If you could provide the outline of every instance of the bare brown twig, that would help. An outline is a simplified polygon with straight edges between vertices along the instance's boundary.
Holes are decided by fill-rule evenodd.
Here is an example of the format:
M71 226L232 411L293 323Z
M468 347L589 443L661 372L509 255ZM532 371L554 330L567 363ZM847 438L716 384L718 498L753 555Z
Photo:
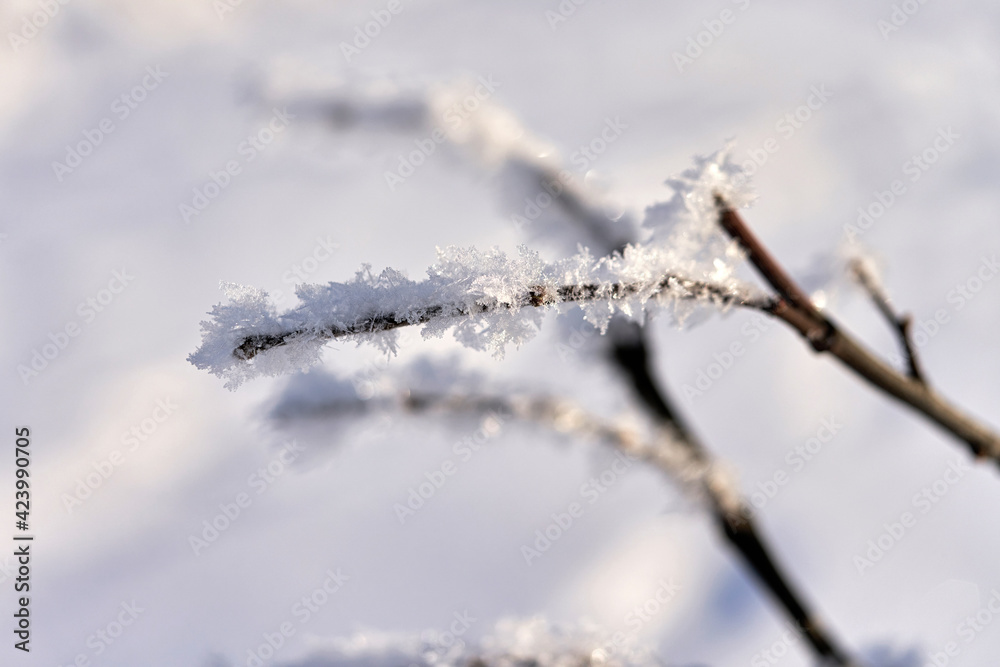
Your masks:
M754 521L752 512L746 502L717 486L706 485L704 490L710 501L709 508L716 524L724 537L739 554L758 579L783 607L815 652L822 660L846 667L853 664L846 653L807 604L777 563ZM619 366L631 380L636 393L658 421L674 433L677 442L690 451L692 457L708 466L714 466L712 456L694 434L680 419L652 375L646 346L644 342L644 330L640 330L641 337L631 347L618 343L613 350Z
M769 284L777 291L780 298L775 301L769 312L790 325L808 340L815 350L829 353L872 385L915 409L967 444L973 454L979 458L989 457L1000 465L1000 435L964 412L934 391L920 379L896 371L835 324L807 298L759 241L736 211L731 208L721 196L717 196L721 226L747 250L750 260Z
M887 294L877 279L861 259L853 258L848 266L852 275L866 291L879 311L891 326L895 329L906 356L909 375L914 379L926 384L926 380L921 368L919 362L910 332L912 324L912 317L908 314L897 314L892 307Z
M702 489L710 500L709 507L716 525L724 538L737 552L762 585L769 591L783 608L822 662L847 667L853 664L845 651L808 606L772 556L762 534L757 530L750 507L737 494L721 485L708 483ZM712 469L717 469L712 456L671 403L665 390L655 377L651 367L647 330L632 322L612 322L609 338L611 358L631 384L634 392L654 420L670 434L675 446L687 451L690 458ZM613 221L586 207L578 193L565 190L556 198L572 219L577 221L584 230L604 239L617 238L619 234ZM626 240L616 243L605 241L602 250L606 253L621 251ZM750 306L767 310L775 304L772 300ZM544 178L555 178L555 173L540 173L539 185L544 188Z
M869 383L924 414L963 441L975 455L1000 460L1000 436L936 394L924 380L910 336L910 317L896 315L883 291L861 273L858 277L883 315L896 328L908 358L908 374L899 373L859 343L817 308L721 196L716 198L721 226L747 251L749 258L778 295L772 299L735 293L721 286L672 275L664 276L657 285L658 291L670 291L678 298L710 298L717 303L762 309L798 330L816 351L830 353ZM609 344L611 358L627 378L648 413L665 433L661 447L648 449L662 458L652 460L665 470L677 473L676 461L702 473L695 476L707 499L717 526L761 582L774 595L822 660L844 666L854 664L807 606L771 556L745 502L714 473L719 469L710 453L679 415L652 371L646 330L633 323L612 322ZM620 283L609 285L565 285L555 288L532 287L508 304L485 299L471 306L442 303L425 307L419 315L405 318L394 313L374 312L360 314L353 324L306 330L291 325L287 331L271 334L249 334L238 341L232 355L243 361L302 336L326 339L390 330L442 318L469 316L495 311L601 299L619 299L646 289L650 286ZM525 167L582 231L588 234L610 254L624 241L614 223L588 204L583 194L563 183L556 169L528 160ZM631 442L623 432L588 421L591 430L607 439L619 438L619 447ZM546 410L558 412L558 406L537 404L538 416ZM422 399L413 396L407 406L417 408ZM552 418L555 424L568 418L565 413ZM579 424L587 419L577 414Z
M702 487L715 522L725 540L739 553L745 564L786 611L821 661L847 667L853 664L839 643L804 602L772 556L753 520L753 513L743 500L714 475L704 475ZM646 329L632 322L612 321L609 339L610 357L630 383L648 413L671 444L657 450L672 452L701 470L718 470L713 458L671 404L665 390L652 373ZM425 310L424 316L416 320L401 320L391 314L373 313L362 317L351 327L332 327L325 331L290 331L277 335L249 335L239 342L233 353L238 359L247 360L268 349L284 344L294 337L305 335L333 338L424 323L438 317L468 316L498 308L538 307L554 303L591 300L598 297L596 286L568 286L556 290L557 299L534 289L512 304L480 303L474 309L457 309L447 304ZM525 165L543 191L547 192L578 229L590 237L608 255L632 240L619 224L591 206L581 192L563 182L557 169L529 161ZM783 299L758 299L732 293L713 285L690 280L680 276L665 276L661 288L667 288L671 281L689 292L688 298L710 297L720 302L773 312L782 308ZM627 295L628 286L616 286L617 298ZM785 294L794 294L795 284L789 281ZM818 330L816 341L822 340L824 331Z

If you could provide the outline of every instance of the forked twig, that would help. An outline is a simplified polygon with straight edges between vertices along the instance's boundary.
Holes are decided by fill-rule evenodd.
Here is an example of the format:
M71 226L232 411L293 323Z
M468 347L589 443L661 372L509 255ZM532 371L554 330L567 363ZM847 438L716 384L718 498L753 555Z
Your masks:
M884 316L896 327L909 360L908 375L893 369L830 320L776 261L738 214L720 194L715 199L720 226L747 251L750 260L777 294L773 297L762 297L730 287L667 273L646 283L617 282L528 288L512 298L451 301L452 297L434 297L437 302L403 313L370 306L358 310L346 323L327 316L306 326L306 320L283 316L274 328L237 328L243 334L231 349L228 336L220 349L226 361L250 361L262 352L303 339L322 341L428 323L445 318L472 317L486 313L575 302L623 299L640 293L655 298L705 299L720 305L735 305L762 310L786 322L806 338L816 351L828 352L874 386L919 411L962 440L976 456L1000 459L1000 436L939 396L925 383L910 336L910 317L895 315L883 291L859 273L859 278ZM647 448L653 462L675 475L686 470L704 492L717 525L760 581L784 607L820 659L843 666L854 664L805 604L771 556L753 520L753 512L721 475L712 456L681 418L653 373L646 330L635 324L613 323L609 341L610 355L664 435L659 446ZM526 158L527 168L570 218L602 245L618 245L621 230L589 206L582 194L569 187L554 187L560 176L552 166ZM555 423L571 421L623 447L635 445L634 438L556 403L536 403L521 407L526 418L549 419ZM426 397L411 396L406 405L414 410L431 403ZM514 160L517 152L508 150L507 160ZM605 247L607 255L621 248ZM452 410L462 407L461 401L451 404Z
M847 667L855 664L812 610L773 557L761 533L756 527L752 511L745 501L738 497L734 503L732 493L721 494L719 489L705 489L710 501L709 508L723 536L740 555L745 563L785 610L818 656L827 663ZM692 458L714 468L713 458L707 449L681 420L653 377L644 338L645 329L639 331L644 335L631 346L620 343L615 346L614 352L617 363L631 380L637 395L654 417L673 434L675 443L689 451Z
M662 420L658 423L659 435L651 439L630 428L597 418L569 401L542 396L447 395L424 392L408 392L401 395L399 401L364 402L359 399L314 403L301 410L282 412L283 419L305 416L333 416L359 409L366 411L398 407L416 413L440 411L495 415L537 423L559 432L603 441L625 453L653 465L689 493L706 503L706 508L725 537L741 555L747 564L787 611L798 629L825 663L848 667L854 665L787 580L771 556L754 524L752 510L724 469L693 437L691 433L679 427L677 422Z
M892 307L888 296L876 277L861 258L853 258L849 264L849 269L852 275L866 291L879 311L887 321L895 330L906 356L909 376L925 384L926 380L920 365L910 331L912 324L912 317L908 314L897 314Z
M717 195L720 223L730 236L739 242L748 253L750 260L769 284L777 291L779 296L768 312L789 324L808 340L815 350L829 353L872 385L915 409L967 444L973 454L979 458L989 457L1000 465L1000 435L963 411L935 392L921 380L898 372L834 323L811 302L759 241L740 216L722 197Z
M818 657L825 663L848 667L853 664L846 652L809 607L773 557L760 531L756 528L751 509L734 489L718 484L704 484L704 493L710 500L708 507L723 537L733 547L760 582L774 597L784 609ZM669 439L675 448L688 452L686 456L706 469L719 470L712 456L671 403L665 390L655 377L651 365L647 329L632 322L620 322L609 331L610 356L618 368L630 382L636 395L654 420L671 435ZM599 238L608 239L620 237L614 222L587 207L578 194L566 188L557 195L557 200L568 214L586 231ZM768 311L776 304L772 299L739 304ZM626 239L616 242L605 241L602 251L609 253L622 250ZM539 185L544 188L544 178L555 178L554 170L540 169L538 173Z

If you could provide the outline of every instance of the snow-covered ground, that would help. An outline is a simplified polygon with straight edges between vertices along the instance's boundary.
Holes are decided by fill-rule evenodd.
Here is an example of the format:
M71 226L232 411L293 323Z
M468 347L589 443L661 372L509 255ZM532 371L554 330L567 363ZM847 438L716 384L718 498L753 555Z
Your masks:
M8 455L0 469L13 534L14 426L30 426L32 435L32 651L22 656L7 630L4 665L248 665L268 640L281 645L266 664L330 665L331 647L395 647L389 653L451 631L469 644L514 631L501 620L535 616L604 638L621 629L669 664L807 665L810 656L704 518L654 472L631 466L595 497L580 487L615 464L603 449L507 423L467 458L454 450L483 426L473 419L380 418L349 426L318 422L285 430L266 418L289 378L255 379L234 392L185 360L200 344L199 323L223 297L220 280L263 288L287 309L296 282L350 281L364 262L422 279L439 246L499 247L511 255L526 241L552 262L576 252L533 238L511 220L525 205L506 196L489 159L442 143L402 183L386 176L429 140L404 101L455 84L480 88L562 158L579 183L634 217L672 194L663 182L734 137L738 160L752 165L759 199L746 218L803 284L826 292L833 315L884 354L896 350L891 333L863 295L829 272L853 237L879 258L896 305L916 314L924 368L941 392L993 424L1000 424L999 267L1000 174L1000 8L994 3L847 3L455 0L233 2L229 0L8 0L0 6L0 272L4 425ZM711 449L732 463L746 494L777 489L758 516L779 557L808 598L852 650L885 661L921 651L909 664L983 665L1000 651L1000 618L987 605L1000 596L1000 480L949 437L809 350L783 325L736 312L678 331L666 317L653 320L658 371ZM549 313L538 336L501 359L408 332L387 367L379 350L343 341L326 347L323 365L365 392L424 356L518 386L561 392L607 416L630 413L626 386L589 352L589 331L576 315ZM391 114L359 128L349 115L320 116L307 100L403 99ZM586 510L541 557L527 564L520 548L581 498ZM457 471L402 525L394 507L450 460ZM13 628L15 564L10 546L0 557L3 613ZM830 430L833 437L809 461L787 453ZM719 375L713 363L736 340L747 350ZM858 565L879 538L891 548L869 568ZM522 641L541 633L539 621L523 626ZM915 520L896 536L905 511Z

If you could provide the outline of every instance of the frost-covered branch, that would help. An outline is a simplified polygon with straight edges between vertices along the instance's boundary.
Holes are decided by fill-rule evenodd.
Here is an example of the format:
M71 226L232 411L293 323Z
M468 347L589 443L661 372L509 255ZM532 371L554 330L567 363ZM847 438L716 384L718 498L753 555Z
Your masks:
M262 290L226 285L231 304L215 306L212 321L203 322L203 343L189 358L193 364L226 378L231 389L255 374L279 374L298 370L318 361L320 347L331 340L355 335L392 349L393 341L373 336L406 326L425 325L424 335L441 335L447 328L454 328L456 337L468 346L502 355L506 344L519 344L529 339L538 328L538 314L525 311L562 304L583 304L590 322L604 331L614 312L642 319L648 302L695 301L725 309L734 305L768 309L771 301L736 280L712 281L692 279L668 270L672 253L641 246L628 246L624 253L595 261L585 252L558 264L548 265L523 246L519 258L510 258L497 249L487 252L450 248L439 252L439 262L428 271L428 279L418 283L389 268L376 277L369 271L359 272L354 282L298 286L297 293L302 305L278 315Z
M543 426L556 432L587 440L603 442L631 457L645 461L664 473L693 497L709 501L710 507L736 515L749 515L749 506L740 499L736 484L729 474L711 458L697 454L671 429L658 429L651 435L645 435L635 427L598 418L572 401L543 395L513 394L436 393L418 390L406 390L395 394L363 400L347 392L334 392L326 401L312 395L307 402L285 399L271 415L279 422L311 417L334 418L377 412L406 412L417 415L470 414L486 418L497 415Z
M247 335L234 351L234 356L248 361L263 351L282 345L312 332L319 338L325 340L350 336L367 335L406 326L426 324L440 318L456 318L495 313L501 311L543 307L561 304L623 300L647 293L652 298L705 299L724 307L732 304L766 310L772 305L768 299L756 297L748 293L741 293L728 286L703 282L669 274L652 283L615 283L547 286L543 285L531 285L523 292L514 294L511 301L500 301L494 298L477 299L470 305L467 300L448 303L435 303L404 312L378 312L362 316L351 324L334 324L273 334Z
M696 166L669 182L675 192L670 201L648 208L644 224L646 242L611 248L630 235L577 192L567 187L556 196L571 221L603 252L621 250L595 263L585 251L555 267L539 269L537 256L523 250L521 260L510 260L498 253L446 250L426 281L416 284L389 270L377 277L362 273L349 285L305 286L298 291L304 305L279 317L267 308L265 293L230 286L231 305L215 307L215 321L202 323L206 337L191 361L228 379L230 388L256 374L276 374L313 364L323 343L338 336L365 336L414 324L426 324L425 334L438 335L451 325L466 345L502 352L505 343L525 341L538 326L537 316L516 315L533 307L566 303L583 303L589 321L604 331L615 312L641 318L649 301L672 301L677 321L687 316L679 305L703 303L724 307L739 305L770 310L775 301L759 296L732 277L743 254L738 244L728 240L716 222L715 194L721 192L732 202L748 203L753 197L732 178L739 170L726 150L696 160ZM672 446L658 449L659 465L676 474L701 470L701 484L722 534L786 610L818 656L842 666L851 662L794 590L771 556L745 504L724 485L718 486L706 472L719 468L679 417L651 373L644 329L619 323L611 329L611 357L626 375ZM517 158L540 187L557 171L546 161ZM392 339L378 338L386 348L392 349Z
M225 284L231 303L213 308L213 320L202 322L203 345L188 359L194 364L225 378L230 389L257 375L276 375L303 369L317 362L323 345L334 338L360 335L392 351L392 329L422 323L425 335L440 335L454 326L456 338L473 349L490 349L499 357L507 344L520 344L536 333L540 319L536 307L570 303L582 304L588 320L604 332L615 312L643 320L647 302L673 302L675 318L680 322L696 305L768 307L770 303L734 277L735 268L743 255L738 245L727 238L715 222L715 193L720 192L736 205L747 204L754 196L731 177L740 172L726 151L698 159L695 168L670 181L675 191L671 199L648 209L644 223L646 239L596 261L587 250L556 264L545 264L538 254L522 247L519 258L510 258L496 249L486 252L448 248L441 252L426 281L417 283L388 268L376 277L366 268L351 283L298 286L299 307L278 315L262 290ZM488 124L475 133L493 146L493 126Z
M729 205L722 194L716 196L720 224L746 250L751 261L765 279L780 295L768 311L798 331L817 352L827 352L877 388L917 410L967 444L971 452L977 457L990 458L1000 465L1000 435L954 405L917 377L899 372L857 341L812 303L756 237L738 213Z
M713 266L729 275L740 256L739 249L726 244L715 219L716 195L724 193L728 200L745 204L753 199L752 193L736 185L739 168L731 162L728 147L712 155L696 158L695 166L667 182L675 192L668 202L649 208L643 225L656 238L668 230L669 242L682 256L693 258L695 266ZM763 585L786 611L820 660L839 665L851 665L849 657L796 590L771 553L746 504L732 492L721 495L707 488L702 495L711 499L710 510L720 531ZM653 371L647 329L634 323L617 321L609 332L609 357L630 383L635 395L672 444L695 469L718 469L708 450L681 416ZM598 243L607 252L614 252L618 238L635 242L629 223L602 215L600 206L591 205L581 194L567 189L558 193L557 199L581 235ZM528 200L535 200L543 192L552 194L555 190L551 185L557 171L555 167L535 161L527 171L534 175L536 192L528 193Z
M508 391L488 395L470 389L446 392L435 388L399 391L367 400L359 399L347 383L321 376L310 379L311 373L290 384L281 400L270 415L281 425L311 418L342 420L382 412L408 412L414 414L472 414L487 419L515 419L536 424L579 439L603 442L658 469L693 499L703 504L727 541L734 547L758 578L782 605L820 658L844 666L853 664L818 618L804 603L774 559L755 524L754 512L740 494L737 483L728 469L699 444L691 433L672 421L657 418L650 433L633 425L600 419L570 400ZM428 367L415 368L422 385L428 385L427 377L436 375ZM451 384L474 386L480 382L451 377Z
M629 639L620 640L623 633L589 624L566 626L552 624L539 615L523 619L504 618L484 637L477 641L468 636L457 640L453 633L431 630L415 635L387 634L368 631L344 638L324 639L317 637L309 654L295 663L280 663L281 667L468 667L664 667L666 663L653 652L636 648Z
M231 389L254 375L276 375L315 364L325 342L344 337L363 338L392 351L394 329L423 324L425 335L439 335L450 328L465 345L502 354L505 345L525 342L538 328L540 307L579 304L603 334L610 326L609 353L659 427L653 440L623 426L602 422L567 402L543 399L415 394L381 405L420 413L432 410L478 412L501 405L515 416L583 437L597 438L647 460L708 498L716 523L765 586L776 596L821 658L845 666L851 661L805 606L769 554L748 510L692 430L685 425L652 372L647 332L633 322L610 321L617 312L641 321L650 303L672 303L677 320L683 320L682 305L743 306L764 310L792 326L819 352L829 352L876 387L917 409L966 442L975 454L1000 459L1000 437L935 394L924 381L909 333L909 318L896 315L878 284L862 271L854 272L885 317L895 326L908 356L909 374L897 372L857 342L817 307L753 234L736 211L752 199L725 151L696 160L696 167L669 182L675 194L668 202L648 208L641 233L605 213L567 178L548 149L492 100L480 99L479 111L457 123L444 122L470 89L454 86L397 98L377 92L359 102L348 95L329 100L321 96L303 103L339 126L363 126L430 132L435 144L445 141L485 165L524 177L534 192L544 192L553 205L544 214L560 211L576 229L576 235L605 259L594 261L586 251L557 265L546 265L525 249L517 260L496 252L444 250L426 280L416 283L389 269L376 276L364 270L350 283L299 287L300 307L278 315L263 291L229 285L230 304L213 309L214 320L203 323L203 345L189 360L227 379ZM762 296L733 278L736 265L746 255L776 292L774 297ZM364 409L379 408L379 401L368 401Z

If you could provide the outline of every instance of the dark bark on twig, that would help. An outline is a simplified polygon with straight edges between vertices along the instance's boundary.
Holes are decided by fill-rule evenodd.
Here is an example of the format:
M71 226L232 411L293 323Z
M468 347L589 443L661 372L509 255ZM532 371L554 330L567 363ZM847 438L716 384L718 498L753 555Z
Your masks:
M912 324L912 317L908 314L897 314L892 307L888 297L874 276L867 270L862 261L856 259L850 263L850 269L853 275L859 283L866 291L879 311L886 320L896 331L900 344L906 355L909 376L922 383L926 384L926 380L918 359L910 331Z
M425 324L441 317L460 317L497 311L608 299L612 300L626 298L647 289L649 285L637 283L612 283L604 284L562 285L552 289L542 286L531 287L511 303L483 300L470 307L464 304L435 304L426 306L418 317L402 318L394 313L374 313L356 320L353 324L344 326L332 325L321 330L294 329L278 334L254 334L246 336L236 346L232 354L240 360L247 361L264 351L286 344L294 338L309 335L329 340L353 335L387 331L407 326ZM758 299L753 296L736 292L722 285L700 281L673 274L666 274L652 287L654 296L669 292L674 298L687 299L709 298L720 305L734 304L765 310L771 305L768 299Z
M640 438L625 429L592 417L564 401L550 399L544 396L518 396L514 398L475 394L449 395L407 391L396 400L366 401L356 398L319 404L308 404L274 413L273 417L278 420L342 415L375 409L390 410L397 405L415 413L428 412L432 409L497 415L501 420L511 417L538 422L560 430L606 440L626 453L634 455L656 466L706 500L715 525L761 582L787 611L795 625L825 663L847 666L852 664L819 623L816 617L801 601L801 597L790 585L774 561L753 523L751 509L732 495L713 486L711 480L711 456L690 432L684 428L648 373L647 359L639 350L645 344L633 339L629 354L620 356L635 372L634 377L647 376L645 405L663 415L661 424L669 427L668 442L656 441L639 445ZM679 449L685 454L679 459L672 457L662 458L658 455L663 447Z
M828 664L848 666L853 664L845 652L835 644L833 639L819 623L817 617L800 603L801 596L790 588L781 572L772 560L754 526L751 521L741 521L738 517L722 516L715 515L726 537L737 549L766 586L776 597L792 618L797 628L807 640L818 655Z
M712 492L712 488L705 488L710 500L713 517L723 536L740 555L744 562L786 611L818 656L837 665L847 666L852 664L846 653L826 631L776 563L754 524L751 512L745 504L736 512L725 506ZM694 434L681 420L652 376L644 329L636 327L636 338L631 341L619 341L614 344L612 354L618 366L630 380L634 391L651 414L676 433L678 439L688 446L697 460L708 461L712 457Z
M711 487L705 486L714 520L724 538L740 555L746 565L786 611L818 656L826 662L844 666L852 665L846 653L825 630L771 556L768 547L755 527L749 507L744 504L734 513ZM619 322L610 332L610 357L629 381L635 394L652 417L660 424L675 434L677 441L688 447L694 459L704 462L711 460L711 455L680 415L653 374L646 329L632 322ZM612 220L595 221L595 215L584 206L576 194L567 190L561 193L558 199L563 208L590 233L609 238L614 236ZM603 249L607 252L622 252L625 240Z
M738 552L746 565L786 611L815 652L825 662L847 667L852 664L846 653L824 628L780 569L755 526L750 508L742 501L732 499L706 481L703 485L715 523L726 541ZM621 298L644 289L644 285L615 284L610 286L590 285L565 285L554 289L532 288L513 303L479 303L472 307L440 304L425 308L421 317L403 320L393 314L373 313L350 326L330 327L321 331L294 330L276 334L246 336L236 347L233 355L246 361L269 349L286 344L291 338L307 335L330 339L424 323L440 317L468 316L497 310L541 306L606 298ZM616 365L625 375L642 404L657 423L675 436L675 440L690 453L692 460L710 466L713 458L671 404L652 371L645 329L633 323L618 323L617 333L612 335L610 354ZM800 305L808 301L789 280L780 300L758 299L731 292L720 286L688 279L682 276L666 275L658 285L659 291L681 287L680 298L709 297L722 304L734 304L774 313L788 297ZM613 222L589 207L579 195L566 186L555 197L560 207L600 243L619 246L604 248L609 252L620 250L624 241L613 228ZM552 192L559 176L556 172L538 169L535 173L542 188ZM815 339L823 339L821 331Z
M693 450L704 452L703 448L694 438L691 430L683 421L676 409L671 406L652 375L645 329L633 323L621 323L622 328L628 327L628 333L620 333L613 339L611 354L613 359L619 368L631 382L635 394L650 413L660 422L671 425L681 439L689 443Z
M769 284L777 291L780 297L767 311L789 324L808 340L815 350L829 353L872 385L915 409L964 442L976 457L989 457L1000 465L1000 435L970 416L935 392L921 380L896 371L835 324L810 301L758 240L737 212L720 197L716 197L720 212L720 222L725 230L747 250L750 260Z

